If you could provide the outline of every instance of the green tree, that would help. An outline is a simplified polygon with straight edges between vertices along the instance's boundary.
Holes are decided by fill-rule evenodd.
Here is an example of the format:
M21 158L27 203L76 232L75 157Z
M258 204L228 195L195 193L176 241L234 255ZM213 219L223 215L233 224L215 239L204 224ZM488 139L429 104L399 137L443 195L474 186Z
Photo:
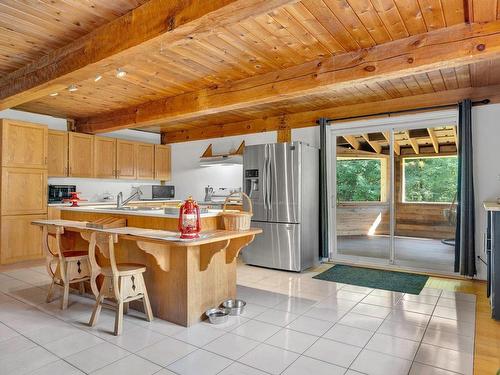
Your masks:
M337 196L339 201L347 202L354 201L380 201L381 197L381 161L378 159L337 159Z
M457 156L451 157L408 158L403 160L404 166L405 202L451 202L455 199L457 184Z

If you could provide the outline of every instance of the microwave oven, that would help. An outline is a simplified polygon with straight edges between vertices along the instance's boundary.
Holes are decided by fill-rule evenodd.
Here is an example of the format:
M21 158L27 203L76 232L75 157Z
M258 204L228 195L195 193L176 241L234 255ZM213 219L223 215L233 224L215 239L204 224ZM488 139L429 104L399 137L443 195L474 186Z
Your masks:
M64 199L69 199L71 196L70 192L76 192L76 186L74 185L49 185L48 192L48 203L62 203Z
M140 188L140 195L139 200L159 200L174 199L175 195L175 187L171 185L141 185Z

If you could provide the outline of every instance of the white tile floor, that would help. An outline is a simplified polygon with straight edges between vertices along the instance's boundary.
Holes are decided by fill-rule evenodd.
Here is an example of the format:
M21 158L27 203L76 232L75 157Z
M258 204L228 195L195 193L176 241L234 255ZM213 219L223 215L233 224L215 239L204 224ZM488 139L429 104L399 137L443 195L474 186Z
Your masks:
M49 304L44 302L49 280L43 266L0 272L0 374L103 374L258 375L273 374L296 375L306 374L329 375L374 375L473 374L475 296L427 288L418 296L335 283L312 279L314 272L298 274L270 270L240 265L238 269L238 296L248 302L247 310L242 317L231 317L229 322L220 326L201 323L190 328L181 327L158 319L149 323L137 317L133 312L125 318L123 335L119 337L112 336L113 316L111 311L103 311L99 325L93 329L87 326L93 303L92 299L71 294L69 310L61 311L57 300Z

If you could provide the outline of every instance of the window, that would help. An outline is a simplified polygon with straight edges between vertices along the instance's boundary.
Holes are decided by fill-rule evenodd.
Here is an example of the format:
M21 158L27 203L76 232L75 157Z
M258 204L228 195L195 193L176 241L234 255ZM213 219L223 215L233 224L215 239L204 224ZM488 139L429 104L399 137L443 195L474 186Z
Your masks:
M447 156L445 157L423 157L407 158L403 159L403 202L446 203L455 202L457 182L457 156Z
M373 158L368 159L356 158L345 158L339 157L337 160L337 199L341 202L377 202L384 201L386 195L382 188L387 184L382 182L386 175L385 160Z

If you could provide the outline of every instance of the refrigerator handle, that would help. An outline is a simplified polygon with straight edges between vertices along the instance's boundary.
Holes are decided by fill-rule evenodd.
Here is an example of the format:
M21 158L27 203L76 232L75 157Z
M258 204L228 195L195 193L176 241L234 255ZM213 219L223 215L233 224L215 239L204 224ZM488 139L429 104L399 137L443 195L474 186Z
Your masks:
M267 145L265 145L264 156L264 162L262 180L262 186L264 202L264 208L267 215L267 168L268 154L267 149L268 149Z
M268 203L268 210L272 210L272 204L271 206L272 200L272 196L271 198L272 192L272 183L271 164L271 158L268 152L268 158L267 156L268 162L267 172L266 181L267 181L266 192Z

